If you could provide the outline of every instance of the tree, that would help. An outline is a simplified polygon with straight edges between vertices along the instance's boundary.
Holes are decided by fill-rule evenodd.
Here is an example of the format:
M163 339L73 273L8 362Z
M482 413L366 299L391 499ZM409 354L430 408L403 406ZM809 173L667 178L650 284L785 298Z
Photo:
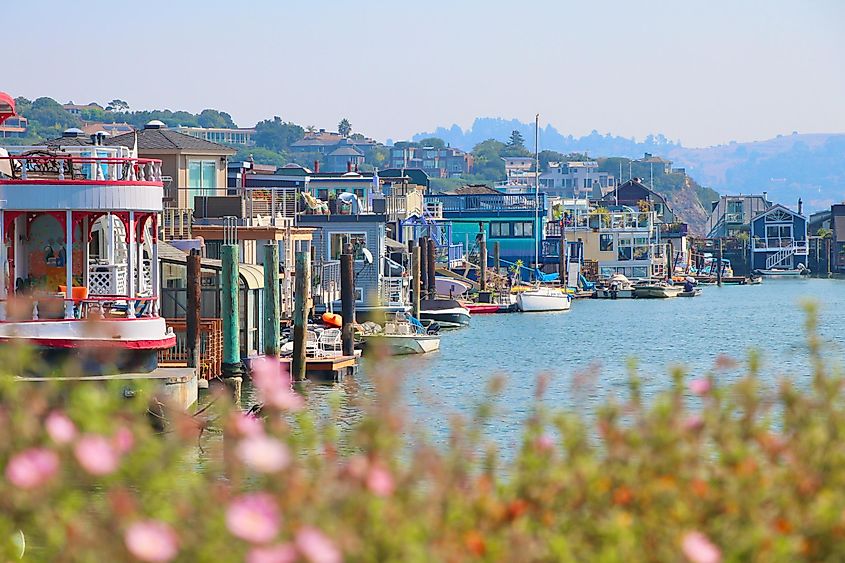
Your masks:
M256 145L277 152L282 152L287 150L291 144L303 138L304 134L304 129L300 126L290 122L283 122L279 116L274 116L273 120L264 120L258 123L255 127L256 131L254 138Z
M312 125L308 125L305 129L305 130L309 135L313 134L317 132L317 130L316 126Z
M338 125L338 131L340 135L344 137L348 137L352 130L351 124L347 118L343 118Z
M521 133L517 130L513 130L510 137L508 144L508 148L514 148L518 149L520 148L525 149L524 138Z
M506 145L503 143L494 139L488 139L475 146L472 152L474 159L474 163L473 167L475 175L489 181L500 181L505 179L505 173L504 162L501 157Z
M235 128L236 126L232 119L231 115L227 113L212 109L204 109L199 115L197 121L201 127L212 128Z
M436 149L442 149L446 147L446 144L444 140L437 137L430 137L419 140L419 144L424 147L432 147Z
M269 150L264 148L255 146L256 147L241 147L238 151L231 159L234 161L242 161L249 160L251 156L254 163L273 165L279 167L283 166L289 162L287 155Z
M129 104L125 101L119 99L115 99L108 103L105 109L107 111L128 111L130 108Z

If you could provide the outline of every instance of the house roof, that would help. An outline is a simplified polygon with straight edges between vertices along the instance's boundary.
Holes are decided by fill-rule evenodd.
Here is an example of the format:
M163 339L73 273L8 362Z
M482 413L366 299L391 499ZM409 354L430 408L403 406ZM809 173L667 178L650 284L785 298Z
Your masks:
M226 146L201 139L168 128L145 128L137 131L138 149L147 151L164 150L188 150L227 154L234 155L237 151ZM120 145L133 148L135 140L135 132L132 132L112 137L106 141L107 145L115 146Z
M778 203L758 212L752 219L752 222L779 209L784 211L788 213L793 216L804 217L804 216L794 211L783 205Z
M454 193L458 195L472 195L495 194L500 194L501 192L484 184L470 184L461 186L455 189Z
M355 156L360 157L364 154L351 146L343 146L338 148L331 152L328 156Z

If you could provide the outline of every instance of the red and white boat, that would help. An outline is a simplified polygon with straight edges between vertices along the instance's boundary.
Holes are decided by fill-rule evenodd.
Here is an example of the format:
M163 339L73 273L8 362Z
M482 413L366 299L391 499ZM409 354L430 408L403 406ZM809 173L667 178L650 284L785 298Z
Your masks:
M158 218L162 210L163 187L160 160L137 158L137 150L103 145L95 139L92 146L0 148L0 344L24 341L50 354L82 352L87 359L92 353L106 352L108 365L93 366L87 361L85 371L149 371L157 367L157 351L174 346L176 337L159 315L159 271L157 245ZM14 112L14 101L0 91L0 123Z

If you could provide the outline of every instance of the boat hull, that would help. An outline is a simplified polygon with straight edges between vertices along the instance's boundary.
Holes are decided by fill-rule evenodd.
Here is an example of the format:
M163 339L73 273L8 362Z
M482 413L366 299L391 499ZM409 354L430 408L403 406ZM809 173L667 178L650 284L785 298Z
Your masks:
M520 311L525 312L548 312L569 310L571 306L571 300L569 296L559 292L555 296L553 291L523 291L517 295L517 305Z
M368 345L382 346L390 355L400 355L423 354L438 350L440 345L440 337L437 335L374 335L366 338Z
M603 299L629 299L634 297L634 293L633 289L622 289L618 290L602 289L596 289L596 298Z
M658 299L663 298L673 298L678 296L682 292L682 288L671 286L644 286L635 288L634 293L635 298L642 299L654 298Z

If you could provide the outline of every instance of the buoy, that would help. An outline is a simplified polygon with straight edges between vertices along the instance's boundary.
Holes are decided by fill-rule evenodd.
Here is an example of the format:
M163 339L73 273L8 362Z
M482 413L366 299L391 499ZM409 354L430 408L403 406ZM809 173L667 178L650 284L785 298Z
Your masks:
M329 312L325 312L321 318L324 324L330 327L338 328L342 328L342 319L341 315Z

